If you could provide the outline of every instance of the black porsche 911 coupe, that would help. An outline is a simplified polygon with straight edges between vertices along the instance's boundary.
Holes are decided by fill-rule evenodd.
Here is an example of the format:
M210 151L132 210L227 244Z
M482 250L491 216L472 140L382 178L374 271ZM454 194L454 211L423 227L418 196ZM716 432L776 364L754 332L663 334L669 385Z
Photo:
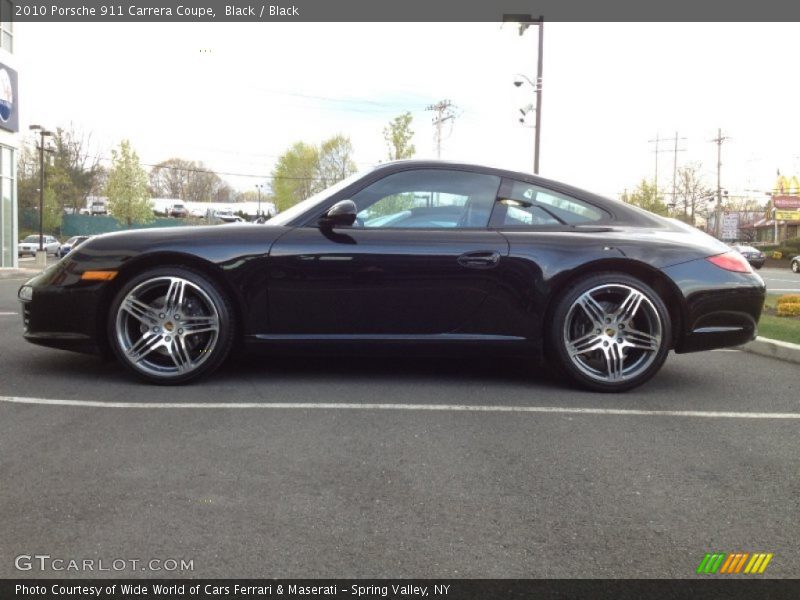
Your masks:
M720 242L688 226L575 188L528 174L472 165L429 161L399 161L353 176L285 211L263 225L250 224L127 231L96 236L20 288L25 337L29 342L72 350L114 354L130 371L153 383L170 384L189 382L216 369L236 345L302 346L317 351L424 348L425 352L468 351L545 357L579 385L598 391L626 391L650 379L661 367L670 349L680 353L739 345L754 338L765 295L764 283L741 255Z

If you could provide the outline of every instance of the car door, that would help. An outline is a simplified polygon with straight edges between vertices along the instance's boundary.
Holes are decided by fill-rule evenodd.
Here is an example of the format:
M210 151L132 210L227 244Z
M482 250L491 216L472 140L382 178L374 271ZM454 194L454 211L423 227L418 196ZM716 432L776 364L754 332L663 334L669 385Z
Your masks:
M552 295L553 280L568 276L571 271L594 260L606 260L610 258L624 258L622 252L608 243L604 237L591 233L600 230L611 222L612 216L602 208L579 198L529 182L505 178L502 184L489 226L499 232L509 241L510 253L504 264L504 285L492 299L492 310L497 317L495 326L501 331L513 332L532 340L540 340L544 333L542 329Z
M454 333L476 313L498 284L498 266L508 254L508 243L502 235L486 228L500 183L499 176L458 170L426 168L395 172L367 186L351 196L358 209L358 218L352 227L321 228L315 223L293 229L278 240L271 249L268 299L271 331L278 334L299 334L317 336L420 336Z

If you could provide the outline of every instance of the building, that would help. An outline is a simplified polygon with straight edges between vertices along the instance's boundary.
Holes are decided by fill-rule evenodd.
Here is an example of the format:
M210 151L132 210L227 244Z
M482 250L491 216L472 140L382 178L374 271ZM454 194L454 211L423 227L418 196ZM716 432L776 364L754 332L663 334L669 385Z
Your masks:
M0 267L17 267L18 214L16 176L19 142L18 84L14 56L14 39L13 20L14 4L8 0L0 0Z
M779 175L771 194L771 198L764 217L746 227L749 239L756 242L771 243L779 243L787 239L794 238L800 236L800 181L797 176L789 177Z

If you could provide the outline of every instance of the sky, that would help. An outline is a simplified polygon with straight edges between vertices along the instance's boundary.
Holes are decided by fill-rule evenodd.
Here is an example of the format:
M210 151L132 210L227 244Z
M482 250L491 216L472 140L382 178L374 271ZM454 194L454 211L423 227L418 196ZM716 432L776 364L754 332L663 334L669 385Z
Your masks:
M317 143L340 132L350 137L358 166L364 169L388 158L382 130L396 115L411 111L418 158L436 157L432 114L426 107L446 97L455 105L456 117L442 145L442 157L532 172L534 128L519 122L519 109L535 102L532 86L513 86L517 73L536 80L537 28L533 26L520 36L515 26L495 23L117 23L16 23L15 54L19 75L21 131L33 123L91 133L91 149L106 161L121 139L128 138L146 166L174 157L201 161L242 192L268 182L276 160L293 142ZM722 129L722 186L732 194L762 198L775 182L777 172L800 175L800 79L796 75L796 25L748 23L547 23L544 32L540 175L613 197L654 176L657 155L659 190L671 191L675 133L679 138L678 166L699 162L707 185L716 187L717 145L712 141ZM656 137L668 138L654 153Z

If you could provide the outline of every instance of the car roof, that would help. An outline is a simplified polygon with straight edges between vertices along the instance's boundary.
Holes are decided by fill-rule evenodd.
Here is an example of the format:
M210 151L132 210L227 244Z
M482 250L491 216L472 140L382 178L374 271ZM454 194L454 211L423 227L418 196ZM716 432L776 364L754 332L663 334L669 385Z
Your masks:
M615 219L640 225L650 225L659 226L660 218L649 212L629 204L584 189L528 172L510 170L492 166L468 162L427 159L405 159L378 164L368 173L377 174L383 171L391 172L412 169L419 169L432 168L437 169L448 168L473 172L479 172L506 178L519 180L546 188L593 203L613 214Z

